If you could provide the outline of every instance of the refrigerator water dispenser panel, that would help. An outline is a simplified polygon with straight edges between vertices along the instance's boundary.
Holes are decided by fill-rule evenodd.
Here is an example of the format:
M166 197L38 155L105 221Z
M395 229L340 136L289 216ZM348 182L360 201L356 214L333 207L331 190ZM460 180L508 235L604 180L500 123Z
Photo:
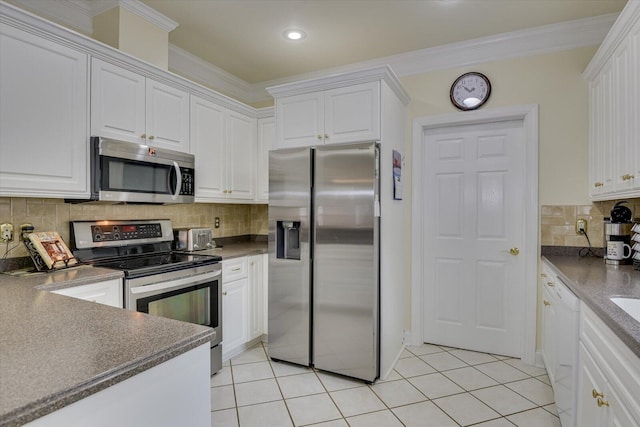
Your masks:
M276 255L277 258L286 259L300 260L300 221L277 221Z

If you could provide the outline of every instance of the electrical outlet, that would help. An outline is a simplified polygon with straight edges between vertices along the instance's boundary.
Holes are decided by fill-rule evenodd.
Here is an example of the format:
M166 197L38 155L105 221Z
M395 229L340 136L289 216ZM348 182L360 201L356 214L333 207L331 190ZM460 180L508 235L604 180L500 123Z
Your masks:
M575 228L576 234L586 234L587 230L587 223L586 219L579 219L576 221Z
M0 225L0 239L4 242L8 242L13 240L13 225L9 223L4 223Z
M216 229L220 227L220 219L219 217L215 217L214 222L214 226Z
M35 227L30 223L25 223L20 225L21 234L20 238L24 241L29 240L29 239L28 235L34 231Z

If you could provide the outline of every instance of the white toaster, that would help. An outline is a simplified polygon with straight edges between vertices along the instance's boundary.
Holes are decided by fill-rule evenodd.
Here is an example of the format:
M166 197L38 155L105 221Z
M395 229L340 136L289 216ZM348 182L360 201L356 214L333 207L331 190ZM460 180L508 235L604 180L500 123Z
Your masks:
M174 230L175 250L192 251L211 249L215 247L215 243L212 236L212 230L209 228L176 228Z

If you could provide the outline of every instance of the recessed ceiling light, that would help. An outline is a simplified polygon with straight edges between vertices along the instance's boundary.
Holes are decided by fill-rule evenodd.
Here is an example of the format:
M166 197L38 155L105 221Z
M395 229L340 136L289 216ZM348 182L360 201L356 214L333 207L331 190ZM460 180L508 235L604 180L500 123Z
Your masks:
M306 33L303 31L299 29L288 29L283 32L283 36L288 40L297 41L304 39L306 37Z

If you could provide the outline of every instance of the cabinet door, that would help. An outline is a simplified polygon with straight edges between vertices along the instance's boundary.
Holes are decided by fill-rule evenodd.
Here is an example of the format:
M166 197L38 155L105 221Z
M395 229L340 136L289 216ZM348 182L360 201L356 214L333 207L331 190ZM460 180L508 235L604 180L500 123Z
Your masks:
M233 199L250 200L254 200L255 196L255 159L257 147L256 143L257 123L256 119L247 116L233 111L228 111L226 124L227 128L227 141L226 145L227 155L227 198Z
M98 136L138 143L146 143L145 134L145 80L143 76L97 59L93 57L92 62L91 91L91 135Z
M324 109L325 143L341 143L363 141L375 141L380 139L380 82L372 82L329 90L325 92Z
M602 166L603 160L600 156L602 149L601 135L602 129L602 121L601 117L603 88L602 79L599 77L590 83L590 150L589 154L590 162L590 193L591 197L596 197L603 193L604 181Z
M263 322L263 300L264 296L263 287L263 268L262 255L256 255L248 257L249 271L249 333L248 340L260 337L264 333Z
M541 325L542 329L541 346L542 355L551 384L553 384L555 380L555 344L556 346L555 331L557 325L555 325L556 320L555 309L556 302L545 281L542 296L542 320Z
M612 153L613 145L613 141L615 137L613 121L614 121L614 91L613 70L610 62L603 71L601 75L600 94L600 114L599 145L599 154L600 172L603 185L601 189L601 194L607 194L614 192L613 159Z
M276 130L275 117L258 119L258 133L257 164L257 201L268 201L269 195L269 151L275 147Z
M223 285L223 299L222 303L223 319L223 339L222 343L223 355L223 359L227 359L238 347L244 345L248 340L248 278L243 278Z
M632 178L634 170L633 160L633 146L637 145L637 135L634 135L635 120L629 115L632 110L632 102L639 102L631 91L633 80L637 80L637 76L631 76L631 54L629 40L618 47L612 58L612 71L613 79L612 88L614 92L613 98L612 115L613 138L612 143L613 163L614 191L618 192L630 190L635 182Z
M52 293L63 295L111 306L123 308L123 285L121 279L114 279L108 281L66 288L58 290L52 291Z
M640 120L636 120L640 115L640 80L636 77L640 75L640 20L638 20L630 34L629 41L631 54L630 83L631 84L630 91L632 100L631 109L628 115L631 119L629 120L634 126L631 131L632 139L630 143L631 147L631 151L630 155L633 160L631 166L633 178L632 185L633 189L640 189L640 143L637 138L640 133Z
M609 417L609 408L605 406L598 407L597 398L593 397L593 392L605 394L605 393L606 381L604 376L583 344L580 344L580 366L579 371L577 405L578 405L577 418L577 425L582 427L601 426L606 426L606 422ZM605 402L608 397L604 395Z
M146 129L147 141L148 145L184 152L189 152L189 94L183 91L147 78L146 85Z
M2 23L0 32L0 196L85 197L89 196L88 177L88 56L84 54Z
M213 201L225 198L226 173L225 142L226 138L225 123L226 110L217 104L192 96L191 101L191 152L195 157L195 184L196 188L195 193L196 201L201 202Z
M277 136L277 148L283 148L313 146L324 143L324 92L313 93L284 97L276 100Z

